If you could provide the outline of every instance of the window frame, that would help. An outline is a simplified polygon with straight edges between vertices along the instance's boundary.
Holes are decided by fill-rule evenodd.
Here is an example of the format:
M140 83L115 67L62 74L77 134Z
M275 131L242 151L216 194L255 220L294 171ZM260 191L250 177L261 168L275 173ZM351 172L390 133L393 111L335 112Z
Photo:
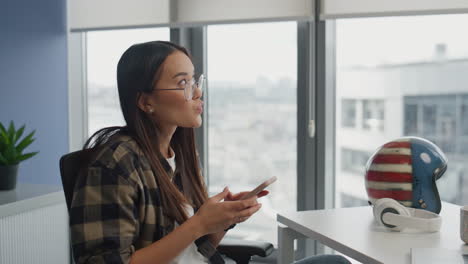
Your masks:
M69 132L69 152L81 150L88 136L88 111L87 94L86 57L86 32L75 32L68 34L68 72L69 76L68 80Z

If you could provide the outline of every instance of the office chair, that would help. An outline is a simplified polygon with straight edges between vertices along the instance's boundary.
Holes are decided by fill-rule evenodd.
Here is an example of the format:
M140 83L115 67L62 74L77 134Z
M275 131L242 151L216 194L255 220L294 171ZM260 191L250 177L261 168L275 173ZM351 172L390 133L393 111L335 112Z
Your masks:
M217 249L222 254L233 260L238 264L248 264L252 256L256 255L262 257L268 256L273 250L273 246L271 243L263 242L228 239L223 239ZM86 164L89 162L85 158L90 156L82 154L88 154L91 150L81 150L64 155L60 159L60 170L63 188L66 200L68 211L70 210L71 203L73 196L74 186L82 164Z

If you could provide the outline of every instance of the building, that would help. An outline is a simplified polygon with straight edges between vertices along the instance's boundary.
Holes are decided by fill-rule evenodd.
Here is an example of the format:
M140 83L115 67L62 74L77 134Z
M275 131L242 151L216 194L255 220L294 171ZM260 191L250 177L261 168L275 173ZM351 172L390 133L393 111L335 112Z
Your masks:
M468 198L464 191L464 182L468 180L466 160L468 156L468 121L466 115L468 108L468 58L448 58L444 56L445 46L439 45L433 60L401 64L379 65L375 67L366 67L358 66L345 68L337 70L337 103L336 172L337 203L346 206L367 204L367 196L364 183L365 164L372 153L385 142L403 136L417 136L425 138L433 142L441 148L447 156L449 161L446 173L437 183L441 197L445 201L461 204L468 202Z

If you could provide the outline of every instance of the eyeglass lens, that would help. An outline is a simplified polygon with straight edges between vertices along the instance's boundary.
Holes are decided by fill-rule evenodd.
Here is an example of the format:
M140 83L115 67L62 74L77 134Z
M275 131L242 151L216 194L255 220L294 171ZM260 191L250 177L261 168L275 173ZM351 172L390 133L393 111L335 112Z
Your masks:
M194 90L195 87L203 91L202 89L203 87L204 77L205 76L201 75L196 82L186 85L185 90L185 95L187 100L188 100L193 98Z

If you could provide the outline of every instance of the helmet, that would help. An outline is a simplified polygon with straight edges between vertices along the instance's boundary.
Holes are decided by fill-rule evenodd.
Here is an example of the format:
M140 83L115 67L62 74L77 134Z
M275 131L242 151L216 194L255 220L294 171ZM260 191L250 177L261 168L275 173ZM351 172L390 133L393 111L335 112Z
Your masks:
M439 214L441 209L441 203L436 184L436 181L445 173L447 166L447 159L443 152L433 143L425 139L416 137L404 137L387 143L380 147L376 151L369 159L366 165L365 183L370 205L375 205L378 199L386 198L390 198L407 207L422 209Z

